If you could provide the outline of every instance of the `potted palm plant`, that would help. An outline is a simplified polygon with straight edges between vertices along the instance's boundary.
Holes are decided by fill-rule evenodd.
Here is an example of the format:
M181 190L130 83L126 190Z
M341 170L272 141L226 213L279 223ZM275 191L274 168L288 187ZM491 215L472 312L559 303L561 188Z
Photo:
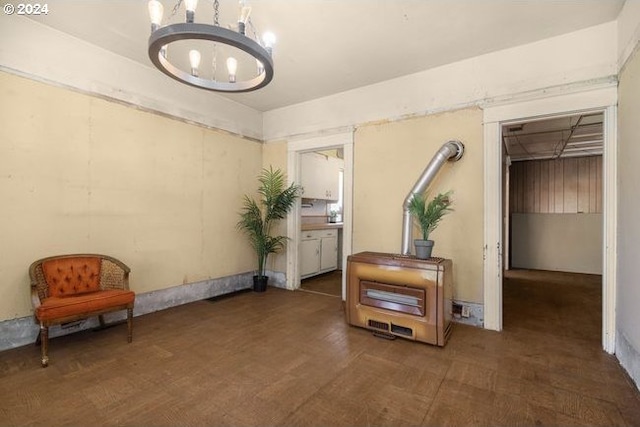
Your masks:
M274 223L286 216L293 206L301 190L300 186L292 183L287 187L285 177L281 170L270 167L269 169L264 168L258 178L260 185L258 189L259 202L245 194L239 222L237 224L237 228L248 236L251 244L256 253L258 265L257 273L253 278L254 292L265 292L268 281L268 276L266 276L266 265L269 254L278 252L285 247L287 236L270 236L271 228Z
M416 253L416 257L420 259L430 259L434 241L429 239L430 232L434 231L446 213L454 210L450 207L452 203L450 196L452 192L448 192L439 194L427 203L427 198L425 194L414 194L409 205L409 211L420 230L422 235L422 239L416 239L414 242Z

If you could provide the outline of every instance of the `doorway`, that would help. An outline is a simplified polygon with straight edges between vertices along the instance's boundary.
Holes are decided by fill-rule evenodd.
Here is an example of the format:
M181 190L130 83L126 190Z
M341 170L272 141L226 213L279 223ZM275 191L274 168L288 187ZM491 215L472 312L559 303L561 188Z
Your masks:
M299 268L301 279L300 290L337 297L342 297L342 265L344 162L343 148L332 148L301 153L301 184L303 191L301 198L301 228L302 234L299 250Z
M503 297L504 327L511 329L525 329L553 336L563 336L598 342L601 334L602 314L602 193L603 112L598 111L502 125L501 129L503 148L504 272L502 289Z
M484 289L484 328L502 331L503 323L503 306L502 283L504 272L503 200L502 131L503 126L519 122L566 116L582 113L603 112L603 153L602 180L603 184L602 207L603 211L602 276L602 345L604 350L610 353L615 351L616 262L616 209L617 203L616 172L616 122L617 86L612 83L604 83L591 87L559 94L540 93L527 95L526 99L513 99L509 102L484 109L484 156L485 162L484 185L484 271L483 275Z
M305 153L317 151L337 149L343 153L343 182L342 186L343 192L341 247L339 265L346 266L346 259L352 250L352 216L353 196L352 192L353 174L353 129L345 132L293 140L288 143L288 175L296 182L301 182L301 156ZM296 250L287 250L287 288L292 290L299 289L301 284L300 251L302 240L302 204L298 203L293 209L287 219L287 235L290 240L289 245ZM344 274L341 274L341 299L346 300L346 279Z
M509 270L512 265L517 268L596 274L602 274L602 199L603 112L591 112L565 116L503 125L502 134L504 174L503 174L505 269Z

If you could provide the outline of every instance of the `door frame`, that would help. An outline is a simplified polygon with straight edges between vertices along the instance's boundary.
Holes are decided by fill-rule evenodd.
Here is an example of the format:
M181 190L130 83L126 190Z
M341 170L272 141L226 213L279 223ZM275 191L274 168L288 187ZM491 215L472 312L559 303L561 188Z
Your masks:
M346 276L344 272L348 255L352 254L353 187L353 128L339 133L297 139L289 141L287 145L288 175L293 182L301 182L300 156L303 153L334 148L344 148L343 198L342 263L343 268L342 281L342 301L346 300ZM287 217L287 235L289 239L289 248L296 248L287 252L286 287L292 290L300 288L299 247L301 239L301 204L299 199Z
M499 331L503 328L502 308L503 252L504 245L502 232L504 211L502 204L502 126L511 122L517 122L577 114L584 112L602 112L604 116L603 179L603 218L602 345L604 350L611 354L615 352L616 265L617 203L617 188L616 184L617 170L616 148L617 144L617 86L615 82L608 82L570 93L542 94L535 99L517 100L484 108L484 227L484 328Z

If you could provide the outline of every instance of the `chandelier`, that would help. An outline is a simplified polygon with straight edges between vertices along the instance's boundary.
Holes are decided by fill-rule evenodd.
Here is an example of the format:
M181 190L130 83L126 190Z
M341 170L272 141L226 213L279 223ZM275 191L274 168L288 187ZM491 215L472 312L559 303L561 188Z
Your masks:
M250 18L251 7L247 6L244 0L240 0L236 25L226 29L219 25L219 0L213 1L213 24L197 23L194 18L198 0L185 0L186 22L169 24L162 26L163 6L158 0L149 0L148 6L151 23L151 33L148 43L148 54L153 64L162 72L180 82L203 89L221 92L248 92L264 87L272 80L274 74L272 52L275 36L271 33L265 33L260 43ZM168 21L178 12L184 0L178 0ZM226 73L218 66L218 58L225 59ZM247 35L247 28L252 31L253 37Z

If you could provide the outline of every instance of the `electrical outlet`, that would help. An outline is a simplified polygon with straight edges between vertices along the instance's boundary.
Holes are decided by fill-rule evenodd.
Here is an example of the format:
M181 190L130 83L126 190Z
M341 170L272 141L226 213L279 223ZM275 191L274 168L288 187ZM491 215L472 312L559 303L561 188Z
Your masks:
M461 315L462 307L462 305L454 303L452 303L452 309L451 313L454 315Z
M461 316L466 318L470 317L470 307L468 306L463 305L462 308L461 312Z

